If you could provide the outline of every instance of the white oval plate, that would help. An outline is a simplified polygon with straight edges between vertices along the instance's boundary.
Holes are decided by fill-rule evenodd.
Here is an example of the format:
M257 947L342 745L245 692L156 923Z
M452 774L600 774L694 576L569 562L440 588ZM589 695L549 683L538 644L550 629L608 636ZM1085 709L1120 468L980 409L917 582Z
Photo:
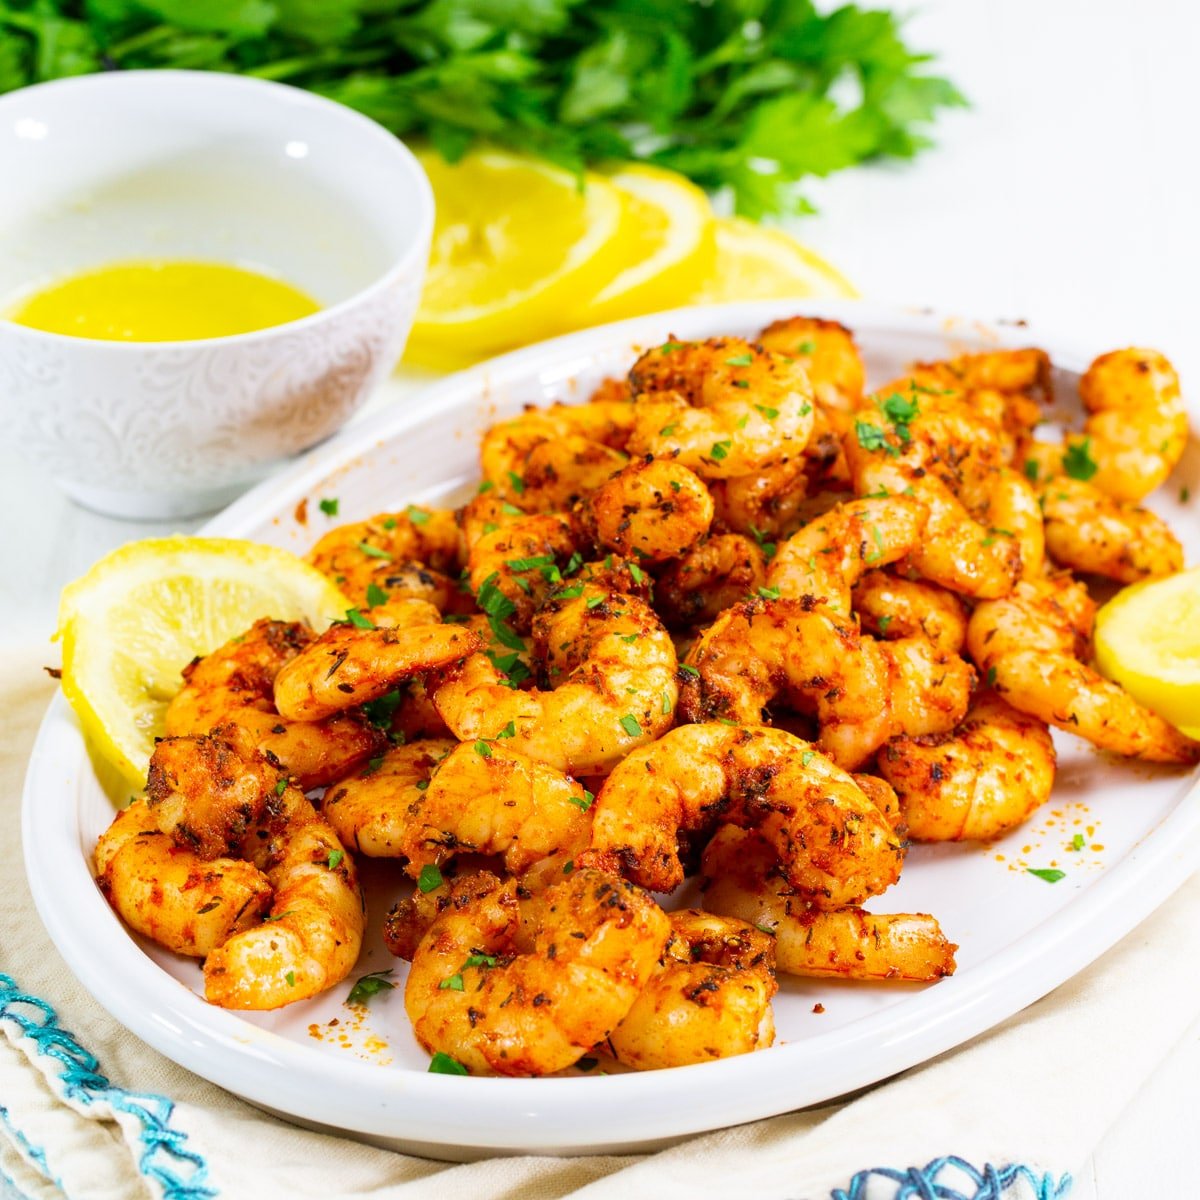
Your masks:
M784 979L775 1005L779 1039L774 1048L747 1056L671 1071L522 1080L431 1075L409 1028L401 988L378 995L365 1013L344 1006L350 980L327 995L271 1014L239 1014L210 1007L200 997L200 968L131 936L104 902L91 877L90 852L113 812L91 769L74 715L60 696L45 717L28 772L23 811L25 857L35 902L51 936L73 971L115 1018L174 1061L260 1106L299 1120L413 1152L460 1159L492 1151L568 1153L646 1149L692 1133L772 1115L847 1093L939 1054L1020 1010L1092 961L1160 904L1200 862L1200 793L1195 774L1106 759L1072 737L1055 735L1061 760L1053 798L1026 826L997 844L913 847L899 884L870 905L876 911L932 911L959 946L957 975L927 987ZM606 375L624 373L639 348L677 337L754 333L771 320L797 311L837 317L855 329L874 383L881 383L908 362L979 347L1041 345L1054 355L1062 394L1099 346L1081 352L1021 327L998 327L852 304L771 301L676 311L580 333L511 354L430 386L418 403L395 405L251 492L209 524L204 532L251 538L303 551L332 523L317 507L320 497L338 497L341 522L412 502L455 503L477 478L477 437L485 425L530 403L581 399ZM402 889L393 865L366 863L371 933L356 975L390 966L405 973L378 940L385 907ZM1200 493L1200 446L1193 440L1178 474L1154 501L1185 542L1190 562L1200 557L1200 523L1178 496L1184 478ZM1025 870L1057 865L1067 876L1052 886ZM1069 849L1077 832L1086 839L1083 851Z

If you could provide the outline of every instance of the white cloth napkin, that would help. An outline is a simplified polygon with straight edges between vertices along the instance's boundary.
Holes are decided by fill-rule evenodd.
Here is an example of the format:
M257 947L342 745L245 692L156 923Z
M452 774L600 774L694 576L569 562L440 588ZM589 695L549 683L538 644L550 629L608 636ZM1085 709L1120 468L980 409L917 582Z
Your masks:
M163 1058L113 1021L69 973L41 927L27 890L16 831L21 782L36 726L55 685L39 670L46 652L23 649L0 655L0 705L5 731L0 749L0 808L10 835L0 841L0 1042L0 1200L142 1200L374 1197L378 1200L557 1200L568 1195L586 1200L694 1200L703 1196L784 1200L1052 1200L1069 1195L1070 1179L1145 1080L1200 1013L1193 971L1200 949L1200 878L1196 878L1089 970L984 1036L849 1100L703 1136L650 1156L566 1158L496 1158L464 1166L432 1162L306 1131L266 1115Z

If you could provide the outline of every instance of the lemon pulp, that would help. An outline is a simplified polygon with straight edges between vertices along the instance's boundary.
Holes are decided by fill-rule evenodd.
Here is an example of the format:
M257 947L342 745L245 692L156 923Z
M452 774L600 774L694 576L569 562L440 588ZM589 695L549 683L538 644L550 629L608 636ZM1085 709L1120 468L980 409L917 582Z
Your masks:
M117 263L89 270L53 284L23 301L8 318L16 323L48 332L93 339L150 342L200 339L235 335L289 322L318 311L319 305L300 289L257 271L218 263L194 261L148 261Z

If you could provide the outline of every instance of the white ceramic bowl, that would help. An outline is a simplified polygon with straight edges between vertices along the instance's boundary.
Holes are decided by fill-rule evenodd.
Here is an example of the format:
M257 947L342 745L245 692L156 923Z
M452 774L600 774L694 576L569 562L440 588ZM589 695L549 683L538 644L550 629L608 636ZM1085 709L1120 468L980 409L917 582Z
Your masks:
M1058 773L1052 799L1022 827L996 842L913 846L898 884L867 906L874 912L932 912L959 947L957 974L929 986L782 977L774 1007L778 1042L762 1052L674 1070L542 1079L465 1078L427 1073L429 1058L416 1042L402 1002L405 967L383 947L380 925L390 903L409 890L393 863L360 860L368 901L368 936L352 979L313 999L270 1013L234 1013L205 1004L200 966L131 935L104 900L91 877L90 852L114 813L89 764L77 723L61 695L51 705L30 762L22 818L25 860L33 896L50 936L77 977L118 1020L168 1057L252 1102L304 1123L436 1158L466 1158L493 1152L624 1153L652 1149L680 1136L824 1102L932 1057L1010 1016L1084 967L1160 904L1200 863L1200 772L1116 760L1057 730ZM303 553L333 524L416 503L455 504L476 491L480 431L530 404L583 400L602 379L626 371L640 349L674 338L753 334L775 319L802 312L839 319L854 329L873 385L894 377L907 361L996 346L1041 345L1055 358L1058 412L1078 421L1077 375L1104 345L1073 346L1030 330L848 303L774 300L657 314L568 336L491 361L435 384L416 403L390 406L261 486L206 526L206 534L252 538ZM1151 499L1185 543L1189 563L1200 561L1200 518L1178 495L1184 483L1200 495L1200 441L1193 437L1173 479ZM389 967L401 988L378 995L365 1013L344 1005L354 977ZM1067 873L1053 886L1025 870L1055 865ZM339 498L336 518L319 511L319 498ZM671 902L684 905L697 899L689 884ZM1073 850L1074 833L1087 833L1085 849Z
M106 512L128 517L172 517L207 511L227 502L283 458L312 446L342 425L396 361L412 324L428 256L434 206L427 177L410 152L382 127L343 106L283 85L211 73L154 71L87 76L33 87L0 98L0 314L37 286L84 269L128 259L212 260L259 268L299 287L319 301L322 311L301 320L238 336L181 342L131 343L90 340L32 330L0 318L0 420L7 436L55 477L74 500Z

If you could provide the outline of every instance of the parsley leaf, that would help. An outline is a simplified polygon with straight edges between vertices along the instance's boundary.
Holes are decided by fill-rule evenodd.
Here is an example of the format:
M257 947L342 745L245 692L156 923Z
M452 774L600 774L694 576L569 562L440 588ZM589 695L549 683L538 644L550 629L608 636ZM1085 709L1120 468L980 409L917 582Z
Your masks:
M352 1004L365 1005L371 997L383 991L394 989L397 985L388 978L392 973L390 968L362 976L353 985L347 999L347 1003Z
M641 736L643 731L638 721L634 716L628 714L620 718L619 724L626 734L633 737Z
M1066 873L1061 870L1053 868L1027 868L1027 872L1043 880L1048 883L1054 883L1066 877Z
M319 508L321 512L330 517L338 516L339 502L338 498L323 498L319 500Z
M428 893L443 885L444 880L439 868L433 864L425 864L421 870L417 882L418 889L423 893Z
M1097 464L1090 454L1090 438L1086 438L1081 441L1071 443L1064 454L1062 462L1063 468L1067 475L1077 480L1088 482L1099 469Z

